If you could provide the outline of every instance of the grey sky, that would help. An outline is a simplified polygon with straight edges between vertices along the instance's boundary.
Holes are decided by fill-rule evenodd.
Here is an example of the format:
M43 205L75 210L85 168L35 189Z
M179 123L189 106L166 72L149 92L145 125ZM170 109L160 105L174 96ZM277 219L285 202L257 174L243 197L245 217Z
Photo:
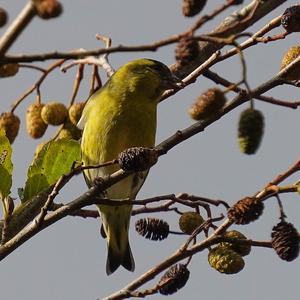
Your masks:
M261 147L255 156L242 155L237 147L236 130L239 112L248 106L243 105L196 136L181 144L160 159L158 164L153 168L138 198L142 198L165 194L184 192L227 201L231 204L240 198L255 193L282 171L286 170L299 156L299 140L300 120L298 111L262 103L256 101L254 105L264 113L266 123L265 134ZM136 262L136 270L133 274L121 269L108 278L105 272L106 244L99 234L99 223L95 220L87 220L69 217L45 230L19 248L2 262L0 270L1 298L8 300L24 299L28 300L45 299L93 299L105 297L117 290L174 252L184 242L185 237L171 236L163 242L151 242L137 235L133 226L138 217L132 218L130 239L132 249ZM145 1L131 0L125 1L63 0L64 12L61 17L50 21L43 21L37 18L27 28L11 49L11 53L45 52L55 50L67 50L80 48L91 49L102 46L95 38L96 33L110 36L114 44L133 45L152 42L185 30L195 19L184 18L181 14L181 1ZM289 263L281 261L271 249L253 248L251 255L247 257L245 269L237 275L221 275L207 264L207 250L194 257L190 268L191 276L186 286L169 299L200 298L211 300L219 298L237 300L266 300L293 299L298 293L299 259ZM159 106L157 143L162 141L176 131L192 124L187 112L189 106L199 94L214 84L201 76L196 82ZM282 55L291 46L297 45L299 34L293 34L282 41L254 47L245 52L250 86L255 87L278 72ZM14 179L13 196L17 195L17 188L23 186L28 165L32 159L35 147L41 142L30 139L25 131L24 118L27 105L33 102L36 95L32 94L16 111L22 120L21 132L14 144ZM30 86L34 83L39 73L23 68L16 77L0 80L1 98L1 112L9 109L10 104ZM43 102L58 100L68 102L71 94L75 68L64 74L57 70L46 80L41 89ZM278 222L278 211L275 199L270 199L266 204L264 216L253 224L238 228L250 238L261 240L269 240L271 228ZM143 57L153 58L168 64L174 63L174 44L157 52L111 54L110 61L115 68L132 59ZM282 197L288 220L300 229L298 195L286 195ZM213 68L223 76L237 82L241 75L239 59L234 58ZM56 201L68 201L88 190L81 177L75 179L62 192ZM299 100L298 89L289 87L279 87L268 94L287 100ZM27 1L6 1L0 3L9 13L11 22ZM289 1L250 29L254 32L297 1ZM87 75L85 82L80 90L78 100L87 98L89 77ZM169 220L173 230L178 229L176 215L157 215ZM199 33L208 31L221 21L224 15L209 23ZM224 1L209 1L204 12L209 12L216 5L221 5ZM162 295L154 295L150 299L160 299ZM216 208L215 215L225 211ZM300 177L294 176L289 182L293 182ZM51 129L48 136L55 131Z

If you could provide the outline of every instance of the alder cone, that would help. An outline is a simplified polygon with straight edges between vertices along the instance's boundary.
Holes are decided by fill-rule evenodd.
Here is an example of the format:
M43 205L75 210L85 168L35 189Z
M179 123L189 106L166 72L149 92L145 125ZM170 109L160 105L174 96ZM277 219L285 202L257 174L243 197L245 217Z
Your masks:
M282 221L272 228L273 230L271 235L272 239L272 246L273 248L281 259L287 261L291 261L297 258L299 254L299 238L298 233L293 224L285 222L286 221Z
M200 51L199 44L197 40L193 39L189 36L188 36L181 38L177 44L175 50L175 58L178 64L182 66L187 65L198 57Z
M160 241L167 238L169 233L169 224L163 220L155 218L149 218L145 219L140 219L136 221L135 226L136 231L141 235L148 239L156 241Z
M85 102L79 102L71 105L68 111L70 121L76 126L80 119L81 118L82 112L85 106Z
M45 20L46 20L60 16L63 11L63 7L62 7L61 3L56 0L35 0L34 2L37 15L41 18Z
M26 128L28 133L31 137L35 139L39 138L43 136L48 126L43 120L41 117L41 113L42 109L45 105L41 103L35 103L28 106L26 114Z
M121 152L118 157L118 161L121 168L125 171L143 171L147 170L158 161L158 153L155 149L142 147L132 147L134 148L129 148Z
M195 229L199 227L204 221L204 220L200 214L196 212L192 211L188 212L183 213L179 219L179 226L182 232L191 235Z
M10 64L5 64L0 66L0 78L11 77L17 74L19 70L19 65L16 63L12 63Z
M244 256L248 255L251 251L251 245L242 244L226 242L221 242L220 245L228 248L234 251L242 256ZM224 237L236 239L247 239L245 235L244 235L240 232L235 230L231 230L224 233Z
M241 271L244 267L245 263L241 255L240 255L234 251L226 247L218 246L209 251L208 257L208 261L211 267L217 270L218 272L228 274L235 274Z
M281 18L281 24L287 32L299 32L300 30L300 5L294 5L296 6L292 6L286 9Z
M192 17L200 13L206 4L207 0L184 0L182 6L182 12L184 16L188 17Z
M18 134L20 125L20 119L14 113L10 112L5 112L0 115L0 129L4 129L4 130L6 133L6 135L12 145L15 139Z
M230 221L236 224L244 225L254 221L258 219L262 214L263 212L264 206L263 202L256 198L245 197L236 203L228 210L227 215Z
M180 289L184 287L189 278L190 273L186 266L182 264L176 264L168 269L166 273L163 275L158 284L158 285L162 286L159 289L160 294L165 295L170 295L176 292Z
M41 117L46 124L53 125L55 126L63 124L66 119L68 115L68 111L66 107L63 103L57 102L50 102L43 107L41 113Z
M1 7L0 8L0 27L2 27L6 25L8 18L8 16L6 10Z

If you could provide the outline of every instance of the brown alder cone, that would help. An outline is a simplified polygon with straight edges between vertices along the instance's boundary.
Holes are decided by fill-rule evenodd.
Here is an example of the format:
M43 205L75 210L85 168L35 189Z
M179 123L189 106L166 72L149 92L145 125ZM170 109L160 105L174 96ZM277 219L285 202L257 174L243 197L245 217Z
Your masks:
M0 77L2 78L7 77L11 77L17 74L19 70L19 65L17 63L13 63L11 64L5 64L0 66Z
M188 17L192 17L196 15L201 12L205 5L207 1L208 0L184 0L182 6L182 12L184 16Z
M227 215L230 221L236 224L239 224L244 225L254 221L258 219L262 214L264 207L264 206L263 202L256 198L245 197L236 203L228 210Z
M62 13L63 9L61 3L56 0L34 0L36 12L39 17L46 20L49 19L58 17Z
M143 171L147 170L157 162L158 158L158 153L155 149L142 147L132 147L134 148L129 148L121 152L118 157L118 162L121 168L125 171Z
M5 112L0 115L0 129L4 129L6 133L6 135L12 145L15 139L18 134L20 125L20 120L14 113L10 112Z
M71 105L68 111L70 121L75 125L77 125L78 121L79 121L83 110L85 106L85 102L79 102Z
M26 125L27 131L30 136L35 139L39 138L43 136L48 126L43 120L41 117L41 113L42 109L44 106L44 104L39 103L35 103L28 106L26 114Z
M155 218L146 218L148 219L143 218L145 219L140 219L136 221L135 226L136 231L141 235L148 239L156 241L160 241L167 238L169 233L169 224L163 220Z
M158 285L162 285L162 286L159 290L159 292L163 295L170 295L176 292L180 289L184 287L189 278L190 273L186 266L182 264L176 264L169 268L159 281Z
M6 25L8 18L8 16L6 10L4 10L1 6L0 9L0 27L2 27Z
M273 248L281 259L287 261L291 261L297 258L299 254L299 238L298 233L293 224L284 221L280 221L277 225L273 227L273 230L271 235L272 239L272 246Z
M182 66L187 65L197 58L199 54L200 50L198 41L194 39L189 36L184 36L186 37L181 38L177 44L176 43L175 54L176 63Z
M66 107L63 103L57 102L50 102L45 105L42 109L41 113L41 117L46 124L53 125L55 126L60 125L64 123L68 115L68 111Z
M299 32L300 30L300 5L294 5L296 6L292 6L286 9L281 18L281 24L287 32Z

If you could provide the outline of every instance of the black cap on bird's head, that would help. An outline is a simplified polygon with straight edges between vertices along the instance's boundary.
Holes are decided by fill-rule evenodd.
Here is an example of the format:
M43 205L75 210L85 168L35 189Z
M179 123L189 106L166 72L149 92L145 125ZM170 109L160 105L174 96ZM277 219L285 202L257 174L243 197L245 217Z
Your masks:
M150 68L157 72L160 76L162 78L163 88L167 90L167 89L176 88L181 84L181 80L171 72L171 70L163 63L159 61L151 59L143 59L149 61L150 64Z
M138 59L130 62L124 65L126 67L127 65L131 71L136 73L145 74L145 71L156 74L162 81L163 89L169 89L177 87L181 82L181 80L173 74L172 73L168 66L161 62L153 59L143 58L142 59Z
M146 99L150 99L159 100L159 99L165 90L181 87L182 83L171 71L166 65L161 62L151 59L143 58L128 62L118 69L111 78L111 88L116 88L120 94L132 95L132 96L140 98L140 95L144 95Z

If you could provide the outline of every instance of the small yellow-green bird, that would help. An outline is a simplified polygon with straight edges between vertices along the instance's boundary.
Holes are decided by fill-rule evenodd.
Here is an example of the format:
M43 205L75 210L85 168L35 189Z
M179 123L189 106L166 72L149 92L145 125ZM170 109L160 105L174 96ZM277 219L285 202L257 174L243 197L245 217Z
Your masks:
M139 146L144 147L153 147L155 142L156 126L157 105L162 94L165 90L175 86L178 80L171 72L167 66L160 62L150 59L139 59L127 63L118 69L102 88L92 95L85 107L78 125L83 131L81 144L82 158L84 165L94 165L116 159L119 153L128 148ZM112 273L121 265L128 270L134 271L135 265L128 238L128 233L132 206L120 206L98 205L105 235L107 239L108 251L106 269L108 275ZM133 174L107 189L104 196L110 199L123 199L127 198L134 199L143 184L148 172L144 171ZM116 166L109 166L101 168L86 170L84 174L88 185L92 185L95 178L111 174L120 168Z

